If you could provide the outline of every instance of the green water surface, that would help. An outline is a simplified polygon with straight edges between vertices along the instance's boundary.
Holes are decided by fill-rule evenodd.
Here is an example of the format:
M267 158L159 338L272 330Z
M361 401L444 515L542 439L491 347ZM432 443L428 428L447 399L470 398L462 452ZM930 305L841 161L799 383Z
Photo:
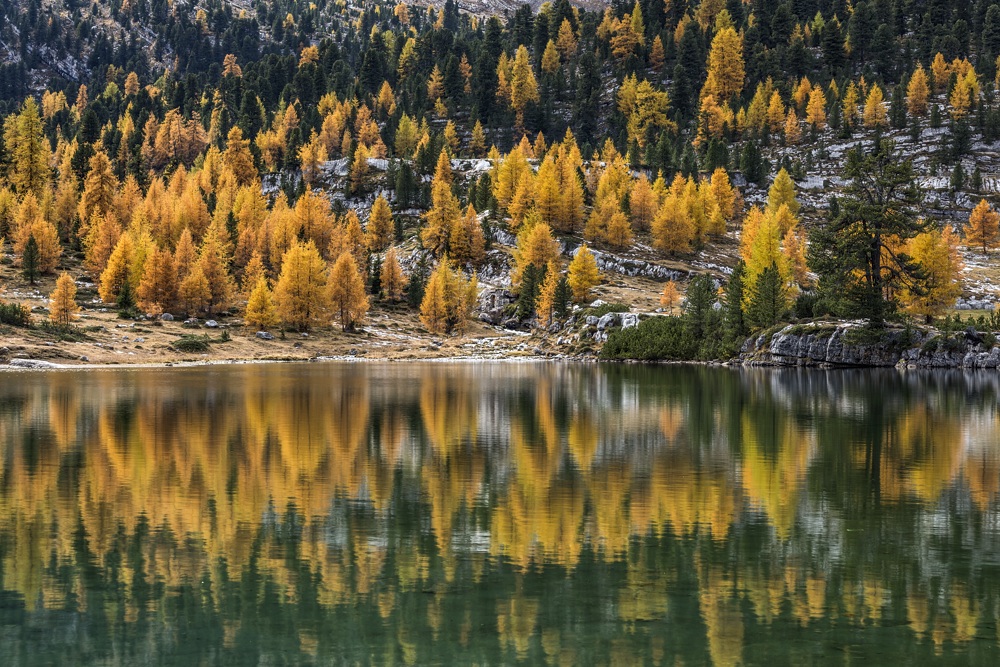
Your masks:
M0 665L609 664L633 665L998 664L1000 601L1000 373L866 371L788 371L532 363L316 364L10 373L0 375Z

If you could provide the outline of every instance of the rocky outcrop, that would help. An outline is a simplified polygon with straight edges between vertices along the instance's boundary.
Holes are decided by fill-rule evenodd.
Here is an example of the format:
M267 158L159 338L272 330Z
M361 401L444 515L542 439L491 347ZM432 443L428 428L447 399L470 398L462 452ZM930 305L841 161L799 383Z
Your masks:
M983 335L972 329L946 334L933 329L888 328L877 334L866 330L861 322L819 322L801 325L789 325L775 332L768 332L747 340L738 359L745 365L775 366L952 368L976 369L1000 367L1000 349L991 335Z

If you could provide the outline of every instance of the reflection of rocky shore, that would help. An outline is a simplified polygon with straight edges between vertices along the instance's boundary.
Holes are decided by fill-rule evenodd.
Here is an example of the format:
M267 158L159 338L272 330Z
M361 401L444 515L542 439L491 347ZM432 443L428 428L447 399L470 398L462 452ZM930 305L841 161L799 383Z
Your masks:
M266 655L259 629L294 655L366 655L364 626L398 649L404 661L447 660L436 641L472 647L475 628L491 627L497 635L479 657L486 662L569 659L581 640L572 633L602 594L600 621L636 634L616 649L624 661L645 660L658 651L689 662L738 662L751 632L783 634L785 626L835 622L870 628L887 620L910 627L909 641L926 641L931 652L974 640L979 625L995 625L1000 582L991 566L1000 547L1000 457L996 407L1000 380L993 373L772 370L554 364L342 364L71 372L26 375L0 389L0 594L0 621L24 628L62 610L78 618L91 641L135 632L163 648L181 634L192 609L202 616L206 647ZM490 603L467 599L465 591L481 589ZM94 610L107 610L104 627L94 627Z

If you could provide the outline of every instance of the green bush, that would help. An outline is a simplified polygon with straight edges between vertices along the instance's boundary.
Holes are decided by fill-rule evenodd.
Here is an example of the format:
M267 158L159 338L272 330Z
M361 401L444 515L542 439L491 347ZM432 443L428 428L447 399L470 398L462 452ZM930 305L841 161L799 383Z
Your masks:
M177 351L189 353L198 352L207 352L210 346L211 340L208 336L203 336L185 335L170 344Z
M30 310L25 306L15 303L0 303L0 323L20 327L26 327L30 325Z
M699 345L689 334L682 317L660 316L641 321L636 327L612 332L601 351L601 358L608 360L690 360L698 357Z

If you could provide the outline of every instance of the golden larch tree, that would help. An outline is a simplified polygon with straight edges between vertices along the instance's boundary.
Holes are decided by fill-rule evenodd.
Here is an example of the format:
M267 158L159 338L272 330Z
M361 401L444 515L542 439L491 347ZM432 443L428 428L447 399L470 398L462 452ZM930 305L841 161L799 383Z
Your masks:
M368 248L374 252L380 252L387 248L393 239L395 231L395 224L390 206L385 197L380 194L372 206L366 232Z
M523 128L525 110L529 102L539 102L539 96L537 84L530 62L528 52L524 45L519 45L511 69L509 101L516 114L515 127L519 129Z
M61 326L68 326L76 317L80 309L75 301L76 291L75 283L68 273L63 272L57 280L55 289L50 296L50 320L54 323Z
M279 322L271 291L268 286L266 278L261 275L257 280L249 296L244 317L245 324L258 329L266 330L275 326Z
M591 289L601 283L601 278L594 255L589 249L586 244L582 244L578 249L568 268L568 283L571 290L573 301L578 303L583 302L587 299Z
M326 266L313 241L297 242L286 252L282 261L281 273L275 286L274 297L279 317L284 324L303 331L327 321L329 302L327 286Z
M796 191L794 183L789 174L783 167L777 174L768 192L767 210L772 212L777 210L782 204L786 204L793 215L797 215L800 205L796 198Z
M662 307L666 308L668 313L672 313L681 300L681 296L675 281L670 280L665 283L660 296L659 302Z
M133 248L132 238L130 234L123 234L120 238L109 258L107 264L100 277L99 294L102 300L106 303L116 302L124 285L129 279Z
M177 291L177 272L173 256L169 249L155 246L146 261L142 277L137 289L138 302L145 312L155 314L169 311L176 299Z
M469 204L463 216L455 221L450 236L449 244L451 255L455 261L461 264L477 264L482 261L485 256L485 240L478 216L473 206Z
M984 253L988 253L990 248L995 246L1000 236L1000 216L984 198L972 211L965 229L965 236L966 244L970 246L982 247Z
M559 254L559 245L552 235L551 228L544 223L539 222L530 228L522 230L519 234L517 240L517 245L513 254L514 264L511 274L512 284L517 288L520 284L524 271L530 264L540 270L545 267L549 261L557 258Z
M425 224L420 234L423 245L439 257L447 251L450 232L456 222L461 216L461 209L458 199L451 190L451 182L453 178L450 163L450 158L446 150L440 152L431 186L431 207L424 215Z
M739 95L743 88L745 73L743 54L743 39L731 26L718 31L713 38L708 58L708 75L702 91L702 98L706 95L714 95L719 102L724 102L734 95Z
M631 223L636 230L642 232L648 231L657 211L658 203L647 176L643 173L634 181L629 197L629 211Z
M863 116L863 122L865 126L870 128L881 127L885 128L888 124L883 92L877 84L873 84L866 99Z
M827 101L825 95L820 87L816 84L810 93L806 109L806 122L813 127L814 130L821 131L826 127L826 111Z
M329 273L329 278L327 287L328 297L332 312L337 316L344 331L353 330L363 320L369 309L369 301L365 291L365 282L352 253L344 252L338 257Z
M188 274L180 283L178 290L179 300L184 311L189 316L194 316L205 310L212 297L211 288L199 262L195 263Z
M381 276L381 284L383 297L391 301L399 301L402 297L403 291L406 287L408 280L404 274L398 258L398 254L395 247L390 247L386 253L382 263Z
M552 260L547 265L545 277L537 297L535 309L538 315L540 325L547 326L551 324L555 317L555 310L559 284L562 278L558 261Z
M911 77L907 87L907 94L906 98L908 111L913 116L923 116L927 113L930 91L927 74L919 62Z
M904 288L900 298L908 312L925 317L928 321L943 314L952 307L962 290L960 278L962 263L957 246L957 237L952 231L950 225L946 225L943 230L934 229L920 234L909 240L906 247L907 253L922 267L925 277L920 290Z

